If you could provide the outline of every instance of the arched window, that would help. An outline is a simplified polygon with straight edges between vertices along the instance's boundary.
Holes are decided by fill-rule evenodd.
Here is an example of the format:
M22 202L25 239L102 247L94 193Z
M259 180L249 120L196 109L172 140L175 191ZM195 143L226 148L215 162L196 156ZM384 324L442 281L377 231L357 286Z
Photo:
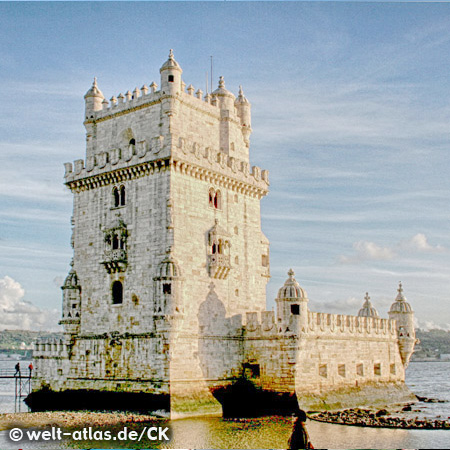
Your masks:
M221 193L220 191L216 191L214 199L214 207L217 209L221 209Z
M113 192L113 197L114 207L116 207L120 206L120 195L119 191L117 187L114 187Z
M112 246L113 250L118 249L119 249L119 240L117 234L114 233L113 236L112 242Z
M134 146L136 143L134 138L133 138L129 141L129 145L130 145Z
M217 250L216 243L214 242L212 246L212 254L216 254Z
M222 240L219 240L218 249L218 253L221 254L223 253L223 245Z
M123 184L120 188L120 205L123 206L125 205L125 187Z
M214 199L215 193L213 189L210 189L209 192L209 206L213 207L214 205Z
M115 304L122 304L123 302L123 286L121 282L119 281L115 281L112 285L112 303Z

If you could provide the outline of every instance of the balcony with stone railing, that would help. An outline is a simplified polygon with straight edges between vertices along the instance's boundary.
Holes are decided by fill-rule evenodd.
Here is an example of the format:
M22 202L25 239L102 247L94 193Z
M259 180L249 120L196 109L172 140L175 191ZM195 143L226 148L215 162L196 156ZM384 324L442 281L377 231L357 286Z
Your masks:
M127 260L127 253L125 249L112 249L108 250L105 250L101 264L104 265L108 273L112 273L123 272L126 270L128 261Z
M218 254L213 254L208 256L208 264L210 272L210 276L213 278L222 279L226 279L228 275L231 268L230 259L230 255Z

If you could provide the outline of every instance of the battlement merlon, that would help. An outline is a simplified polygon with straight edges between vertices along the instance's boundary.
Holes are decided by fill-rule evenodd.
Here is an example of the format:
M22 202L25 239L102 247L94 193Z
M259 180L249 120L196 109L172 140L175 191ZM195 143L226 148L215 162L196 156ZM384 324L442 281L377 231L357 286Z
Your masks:
M291 315L289 323L276 323L274 311L266 311L261 313L261 321L257 312L247 312L246 317L245 330L249 333L259 333L263 334L267 333L283 335L305 335L309 334L314 335L322 335L327 334L374 338L372 337L388 336L397 338L397 324L395 320L369 317L361 317L349 315L333 314L314 312L308 311L307 326L303 329L300 315Z
M233 190L249 194L261 198L268 194L269 180L269 172L256 166L250 167L247 162L208 147L203 147L199 143L180 137L167 143L162 136L157 136L149 142L141 141L124 148L116 148L88 157L86 161L79 159L71 163L65 163L65 183L72 191L91 189L101 185L106 185L127 179L136 178L170 167L184 173L204 180L226 185Z
M98 87L96 79L85 97L86 159L108 149L107 147L122 146L125 142L148 140L157 132L167 140L172 139L172 135L182 136L191 139L195 136L203 146L210 147L219 144L220 151L249 163L249 140L251 132L251 106L240 85L238 97L226 89L224 78L220 76L218 88L213 92L204 96L200 89L194 94L195 88L190 84L186 91L186 84L181 79L182 70L174 59L172 50L168 59L160 69L161 79L161 87L159 91L155 82L150 85L151 90L144 84L141 89L128 90L125 95L121 94L107 101ZM198 130L204 130L199 135Z

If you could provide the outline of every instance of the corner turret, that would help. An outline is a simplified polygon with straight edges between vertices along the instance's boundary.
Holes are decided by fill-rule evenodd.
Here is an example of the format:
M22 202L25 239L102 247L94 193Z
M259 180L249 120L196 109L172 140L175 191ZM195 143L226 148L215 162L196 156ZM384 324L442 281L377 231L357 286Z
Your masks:
M243 92L242 86L240 85L239 94L235 101L235 105L238 117L239 117L241 122L243 135L244 135L244 139L247 145L249 145L249 138L252 131L251 126L251 104L245 96Z
M76 272L72 267L61 288L63 292L63 303L62 320L58 323L63 326L65 334L72 335L78 334L80 327L81 303L81 287Z
M102 104L105 99L102 92L99 89L97 85L97 78L95 78L91 87L86 93L84 97L85 101L85 119L87 120L93 117L93 112L102 110L103 106Z
M411 307L403 293L402 283L400 281L397 296L389 311L389 318L396 321L399 346L400 353L404 367L406 368L413 353L416 341L414 325L414 312Z
M233 93L229 91L225 88L225 84L224 77L220 75L219 80L218 88L212 93L213 98L215 98L217 102L218 107L222 110L234 111L234 107L235 97Z
M359 310L358 315L360 317L373 317L378 318L379 316L377 310L373 307L369 297L368 292L366 292L365 301L362 308Z
M178 63L174 58L173 51L174 50L170 49L168 60L164 63L160 69L161 79L161 90L163 94L174 95L178 93L182 90L182 82L181 78L182 70Z
M276 300L277 306L277 324L279 329L284 332L292 332L305 331L306 329L308 318L308 308L307 304L309 300L306 292L299 284L294 277L295 275L294 271L291 268L288 272L289 277L284 284L279 290ZM300 330L296 329L298 321L298 316L300 316Z

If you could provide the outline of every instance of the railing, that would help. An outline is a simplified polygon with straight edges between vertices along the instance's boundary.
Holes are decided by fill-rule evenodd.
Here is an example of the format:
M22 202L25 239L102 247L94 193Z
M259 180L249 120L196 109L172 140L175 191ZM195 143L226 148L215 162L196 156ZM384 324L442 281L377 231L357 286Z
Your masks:
M228 268L231 268L230 261L230 257L229 255L217 254L211 254L213 255L209 255L209 263L210 267L214 267L216 266Z
M106 250L104 253L104 261L106 262L110 262L123 261L123 262L127 261L127 253L125 249L114 249L112 250Z

